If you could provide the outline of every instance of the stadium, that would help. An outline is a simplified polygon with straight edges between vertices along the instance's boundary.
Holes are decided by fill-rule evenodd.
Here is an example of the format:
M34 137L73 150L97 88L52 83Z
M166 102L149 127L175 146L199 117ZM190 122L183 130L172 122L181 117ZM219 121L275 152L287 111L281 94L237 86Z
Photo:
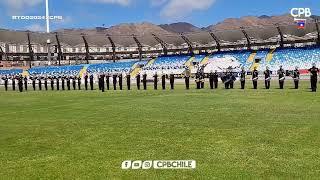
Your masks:
M20 30L0 29L0 106L1 110L0 123L0 176L4 179L199 179L263 179L267 178L284 179L316 179L320 175L319 166L320 147L319 96L317 92L312 92L319 82L313 83L312 68L320 67L320 33L318 16L308 17L302 27L294 21L290 15L285 15L278 22L249 26L240 26L228 28L217 28L223 24L218 24L215 28L184 32L176 28L171 29L149 23L119 25L107 28L60 30L48 33ZM135 163L150 161L162 161L166 163L180 160L193 161L197 165L190 169L159 169L138 167L134 169ZM258 17L259 21L263 22L281 17ZM130 162L130 168L123 168L124 162ZM266 80L271 84L270 89L265 87ZM232 88L225 86L232 81ZM213 73L217 73L216 80L213 79ZM266 71L270 72L268 81ZM253 87L257 81L257 90ZM280 88L283 81L285 88ZM254 81L255 71L257 75Z

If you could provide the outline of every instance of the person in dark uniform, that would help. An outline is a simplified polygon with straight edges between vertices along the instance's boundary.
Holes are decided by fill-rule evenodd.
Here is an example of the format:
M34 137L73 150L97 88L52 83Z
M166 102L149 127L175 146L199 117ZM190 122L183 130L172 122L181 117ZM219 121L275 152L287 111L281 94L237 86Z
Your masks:
M174 80L175 78L173 73L171 73L170 76L170 86L171 90L174 90Z
M158 76L156 71L153 77L154 77L154 90L157 90L158 80Z
M317 82L319 69L317 68L315 62L312 67L312 68L309 69L308 71L309 71L311 75L310 80L311 78L311 86L312 92L316 92L317 90Z
M71 79L72 77L71 76L67 76L66 78L67 82L67 90L71 91L70 90L71 88L70 87L71 83Z
M108 73L105 75L106 79L107 90L110 90L110 74Z
M265 79L265 87L266 89L270 89L271 75L271 70L270 72L269 67L266 67L266 70L264 71Z
M53 92L54 88L54 77L52 76L50 76L50 81L51 89Z
M191 89L190 88L190 78L191 72L189 68L186 68L185 74L184 79L185 77L185 85L187 90Z
M229 73L230 79L229 85L230 83L230 89L233 89L234 87L234 83L236 79L236 78L233 72L232 73L231 69Z
M281 65L280 68L277 73L278 73L279 79L279 83L280 89L283 89L284 87L285 76L285 72L283 68L282 67Z
M143 81L142 79L144 90L147 90L147 75L145 71L143 75Z
M105 92L105 83L104 78L105 80L105 75L103 74L100 75L101 87L101 91L104 92Z
M20 92L23 92L23 78L21 74L18 78L18 87Z
M42 88L42 76L39 76L38 79L38 83L39 89L41 92Z
M26 75L24 78L24 83L25 91L27 91L28 87L28 79Z
M15 81L16 77L14 76L11 77L12 83L12 89L14 92L16 87L15 86Z
M196 84L196 89L200 89L200 88L201 84L200 86L201 81L200 83L201 79L200 81L200 74L198 70L196 74L196 80L195 78Z
M140 87L141 77L139 72L136 76L136 80L137 90L140 90Z
M35 92L36 88L36 78L37 77L33 76L29 78L33 81L32 82L33 89Z
M295 88L296 89L298 89L299 88L300 74L298 67L295 67L295 71L294 69L292 77L294 82Z
M113 84L114 90L117 90L117 74L113 74Z
M214 85L213 71L210 71L209 76L209 81L210 89L213 89Z
M2 79L4 80L5 90L6 92L8 89L8 77L6 74Z
M122 87L123 83L123 78L122 73L119 73L119 89L122 90L124 89Z
M204 65L200 67L200 80L201 84L200 82L200 88L203 89L204 87L205 81L204 77L205 79L204 74Z
M252 77L253 87L255 89L257 89L258 79L258 75L259 75L258 71L256 67L254 67L254 69L252 73Z
M78 82L78 90L81 90L81 78L80 74L77 78Z
M45 90L47 91L48 89L48 80L47 75L44 79Z
M130 73L127 73L126 77L127 87L128 90L131 90L131 77Z
M230 77L231 79L230 75L227 70L224 72L224 74L221 80L222 80L225 86L225 89L229 89L230 87Z
M76 85L77 77L75 76L73 76L72 80L73 90L76 90Z
M88 77L87 73L84 77L85 81L85 90L88 90Z
M217 71L216 69L213 75L213 80L215 89L219 88L218 87L218 80L219 76Z
M93 85L94 77L92 73L89 78L90 80L90 89L93 90Z
M241 89L245 89L245 83L246 73L247 73L244 68L243 66L240 73L240 79Z
M65 78L67 77L63 76L62 75L61 81L62 79L62 90L65 90Z
M101 74L98 74L98 84L99 90L102 90L102 85L101 78Z
M57 76L56 79L56 83L57 89L59 92L60 88L59 84L60 82L60 76Z
M32 82L32 87L35 92L36 89L36 80L34 76L30 76L29 78Z
M166 88L166 74L162 73L162 90L165 90Z

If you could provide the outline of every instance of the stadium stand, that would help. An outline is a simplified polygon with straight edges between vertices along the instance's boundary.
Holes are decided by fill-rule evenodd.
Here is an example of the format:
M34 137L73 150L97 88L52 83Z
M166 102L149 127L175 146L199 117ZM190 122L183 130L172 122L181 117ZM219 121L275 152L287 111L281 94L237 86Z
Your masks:
M100 73L104 72L113 73L129 73L137 63L141 63L142 65L146 63L148 61L137 62L139 61L134 60L130 60L126 62L124 62L108 63L92 64L88 66L87 71L89 73Z
M168 56L158 57L153 63L149 64L149 63L145 66L142 69L143 73L146 73L148 77L153 75L155 72L156 70L159 74L159 70L162 73L168 74L172 73L177 74L182 74L186 67L185 63L192 57L183 55L181 56Z
M292 70L297 66L301 69L308 69L313 65L311 64L316 63L318 67L320 64L320 47L316 46L311 46L309 47L297 48L293 48L277 49L274 53L273 58L269 65L271 70L275 70L279 68L280 65L283 65L283 68L287 70Z
M82 70L84 66L82 65L72 65L70 66L57 66L39 67L34 67L28 70L28 73L33 76L36 75L73 75L71 76L79 75L80 71Z
M0 70L0 75L8 75L13 76L18 75L23 73L23 70L21 69L11 69L5 70L7 69L3 70Z

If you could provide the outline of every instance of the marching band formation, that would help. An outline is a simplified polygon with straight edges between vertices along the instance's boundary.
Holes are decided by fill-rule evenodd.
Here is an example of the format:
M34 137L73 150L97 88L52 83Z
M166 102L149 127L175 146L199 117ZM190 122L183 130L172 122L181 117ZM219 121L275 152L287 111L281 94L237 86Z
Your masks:
M65 75L59 76L43 76L40 75L36 76L30 76L29 79L32 83L32 87L35 92L37 84L38 86L38 90L42 90L43 83L46 91L48 90L50 85L51 90L72 90L81 90L82 77L75 75L69 76ZM209 79L209 85L210 89L218 89L219 76L226 89L234 89L234 83L238 76L240 81L240 88L245 90L246 76L251 74L251 78L253 85L253 90L258 88L259 73L256 68L251 72L248 73L242 66L241 72L237 73L232 72L232 70L226 70L225 72L221 73L211 71L207 76ZM117 90L117 86L121 90L123 90L123 80L126 79L127 90L131 90L131 76L129 72L124 79L122 73L112 74L106 73L108 74L98 74L98 81L99 88L103 93L105 89L110 90L111 82L113 86L113 90ZM20 75L14 76L5 75L1 77L4 83L5 91L8 91L9 79L11 82L12 90L15 91L17 82L19 91L28 90L28 77ZM164 74L159 76L156 72L153 76L153 81L154 89L157 90L158 86L159 78L161 78L162 89L166 90L166 79L169 78L170 88L173 91L175 82L175 75L172 73L168 75ZM205 77L204 68L203 66L198 68L197 72L195 75L196 89L204 89ZM314 65L309 69L310 75L311 88L313 92L316 92L319 69ZM139 72L135 77L137 89L140 90L140 84L142 81L143 89L147 91L147 82L148 84L147 74L145 73L141 76ZM84 74L84 84L85 90L88 90L90 85L90 90L94 90L94 74ZM281 65L277 72L280 89L284 89L284 85L286 78L286 72ZM270 89L270 85L272 73L267 66L266 69L263 73L265 85L265 89ZM297 66L294 71L289 75L293 78L295 90L299 88L300 74L298 67ZM190 69L187 68L184 75L186 89L190 89L190 82L191 74Z

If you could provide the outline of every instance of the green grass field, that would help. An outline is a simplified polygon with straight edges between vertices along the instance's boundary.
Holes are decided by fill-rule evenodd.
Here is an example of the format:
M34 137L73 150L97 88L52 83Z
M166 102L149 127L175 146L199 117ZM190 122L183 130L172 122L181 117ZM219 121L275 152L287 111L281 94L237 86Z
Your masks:
M234 90L225 90L221 87L217 90L195 90L193 85L191 91L184 90L184 86L180 85L173 91L155 91L150 87L148 91L110 91L103 93L98 91L30 92L25 93L0 91L0 179L214 179L241 179L272 178L291 179L295 178L310 179L319 179L320 172L320 92L314 93L308 91L309 82L303 82L300 90L291 89L292 83L287 82L285 90L277 89L278 85L274 81L271 90L264 90L260 81L258 90L251 89L252 85L248 82L248 89L240 91L238 82ZM121 170L121 162L125 160L181 160L197 160L197 168L193 170Z

